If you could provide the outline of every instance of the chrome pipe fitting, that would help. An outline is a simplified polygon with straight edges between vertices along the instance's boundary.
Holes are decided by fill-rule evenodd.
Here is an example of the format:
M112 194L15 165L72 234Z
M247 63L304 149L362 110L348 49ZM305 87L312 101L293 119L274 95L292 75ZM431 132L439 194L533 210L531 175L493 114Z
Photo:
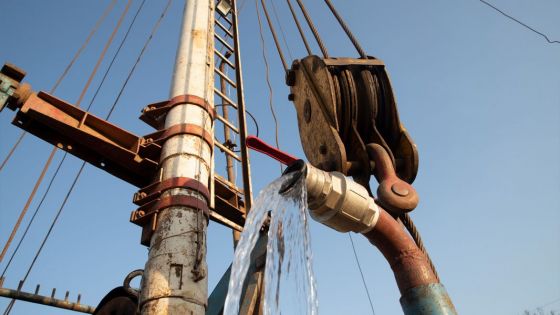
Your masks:
M300 160L289 167L283 174L298 172L302 175L296 175L293 181L288 184L293 185L300 176L304 175L307 192L308 206L310 215L313 219L330 227L340 232L346 232L367 233L373 229L379 217L380 210L375 203L374 199L370 197L366 189L362 186L338 172L326 172ZM283 190L286 191L291 187L284 187Z

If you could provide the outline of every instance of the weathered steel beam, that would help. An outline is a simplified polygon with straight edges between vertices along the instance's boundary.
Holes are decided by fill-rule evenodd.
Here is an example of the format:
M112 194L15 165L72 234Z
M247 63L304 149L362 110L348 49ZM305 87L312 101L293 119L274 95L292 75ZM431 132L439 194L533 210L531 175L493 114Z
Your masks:
M153 179L158 167L163 134L159 132L140 137L116 126L63 100L57 98L45 92L39 92L29 96L23 103L13 122L16 126L107 172L138 187L147 186ZM219 175L214 175L215 198L214 207L211 211L210 216L212 220L235 230L241 230L244 223L244 192L239 190Z

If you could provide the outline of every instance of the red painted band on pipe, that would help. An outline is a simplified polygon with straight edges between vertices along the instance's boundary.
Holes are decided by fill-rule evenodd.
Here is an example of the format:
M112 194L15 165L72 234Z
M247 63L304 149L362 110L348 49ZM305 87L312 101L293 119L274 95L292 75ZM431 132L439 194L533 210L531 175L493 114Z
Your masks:
M435 283L439 283L430 266L426 257L398 222L387 212L380 208L380 215L374 229L364 235L369 241L379 249L389 263L394 274L399 289L402 295L406 290L423 285Z
M262 140L254 136L248 136L246 139L246 145L250 148L256 151L263 153L287 166L291 165L293 163L299 159L289 154L271 146Z

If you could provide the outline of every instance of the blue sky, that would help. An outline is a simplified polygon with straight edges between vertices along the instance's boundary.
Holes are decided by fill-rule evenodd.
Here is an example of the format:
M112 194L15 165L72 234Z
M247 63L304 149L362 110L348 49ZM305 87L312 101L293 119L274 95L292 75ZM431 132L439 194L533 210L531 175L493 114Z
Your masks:
M391 76L402 120L420 149L420 169L414 185L422 198L419 207L412 213L444 283L460 314L517 314L560 298L560 48L495 12L477 0L392 1L333 1L368 53L384 60ZM62 298L64 290L71 290L71 300L80 292L84 303L94 305L130 271L144 266L148 251L139 243L140 229L128 221L136 188L88 165L24 288L31 292L39 282L45 295L55 286ZM36 89L50 89L109 1L54 1L6 0L1 3L4 29L0 50L0 62L10 61L28 71L27 81ZM315 223L310 226L321 314L371 314L348 237ZM131 80L111 121L139 135L152 131L137 118L142 107L167 98L183 1L176 0ZM0 242L4 242L50 150L51 146L29 135L0 175ZM254 1L246 0L241 13L240 29L248 110L258 118L262 138L273 144L274 134ZM7 274L6 286L14 288L26 270L81 161L73 157L67 160L28 237ZM91 111L104 117L165 2L149 0ZM401 314L396 283L384 258L363 237L355 236L357 251L377 314ZM269 35L265 33L275 108L280 119L280 148L303 158L293 105L288 102L283 72ZM548 35L553 40L560 40L559 1L493 0L494 4ZM55 95L74 103L125 3L121 0ZM231 261L233 249L229 230L210 222L208 241L209 282L212 289ZM357 56L352 47L321 1L306 1L332 56ZM254 187L258 190L279 175L278 164L258 153L251 154ZM305 56L284 1L276 1L292 56L286 52L288 60ZM21 131L10 124L13 114L7 109L0 114L0 157L4 157ZM12 314L63 314L61 310L17 302ZM114 41L118 44L131 18L130 13ZM87 105L100 78L99 74L85 99ZM546 306L547 310L560 310L560 302ZM107 55L112 57L117 45L113 43ZM8 300L0 299L0 309L4 309ZM101 74L109 63L108 57L101 66ZM140 1L135 1L131 11L135 11ZM36 209L38 196L29 211Z

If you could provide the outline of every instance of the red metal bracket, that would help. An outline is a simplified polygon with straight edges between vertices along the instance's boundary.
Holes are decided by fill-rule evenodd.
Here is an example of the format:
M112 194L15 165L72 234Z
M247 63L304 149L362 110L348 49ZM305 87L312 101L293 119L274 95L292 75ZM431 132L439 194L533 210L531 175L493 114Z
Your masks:
M167 112L172 108L178 105L187 104L195 105L203 109L208 113L212 120L214 120L216 115L215 109L205 100L197 96L191 95L179 95L169 100L148 105L142 111L140 119L156 129L161 129L164 124L164 118Z
M173 179L168 183L152 183L157 172L162 143L170 136L185 133L198 135L208 143L213 143L213 138L199 129L178 125L167 130L162 130L143 137L135 135L47 93L40 92L36 94L31 94L22 105L14 120L14 124L23 129L81 159L101 169L138 187L145 187L138 191L146 193L146 198L135 198L135 203L142 205L160 198L161 192L177 186L186 187L199 191L208 200L214 199L215 207L210 214L212 220L240 231L245 221L244 211L243 193L230 185L226 180L215 174L213 178L216 196L210 196L206 185L193 182L188 183L180 178ZM146 228L142 235L147 236L150 229ZM150 243L148 238L143 244Z
M149 246L150 239L157 226L157 217L162 210L176 206L192 208L203 212L207 219L210 219L210 212L207 203L193 196L181 195L177 195L173 196L167 196L155 199L147 203L131 213L130 223L131 222L143 228L141 239L141 245Z
M214 144L213 138L212 134L207 131L201 127L193 124L177 124L167 129L161 130L148 135L144 136L144 143L148 143L152 142L162 146L165 141L171 137L177 135L184 134L188 134L200 137L208 144L211 150L213 150Z
M139 190L134 196L133 202L138 205L142 206L160 197L163 192L170 189L177 188L188 188L196 191L203 195L208 204L210 201L210 193L206 186L201 182L194 179L183 177L176 177L174 178L170 178L163 181L159 181L154 183Z
M138 208L138 209L132 212L131 218L131 222L141 226L145 225L147 222L147 218L156 213L167 208L177 206L187 207L200 210L208 217L210 216L209 208L205 202L193 196L183 195L175 195L173 196L167 196L155 199Z

